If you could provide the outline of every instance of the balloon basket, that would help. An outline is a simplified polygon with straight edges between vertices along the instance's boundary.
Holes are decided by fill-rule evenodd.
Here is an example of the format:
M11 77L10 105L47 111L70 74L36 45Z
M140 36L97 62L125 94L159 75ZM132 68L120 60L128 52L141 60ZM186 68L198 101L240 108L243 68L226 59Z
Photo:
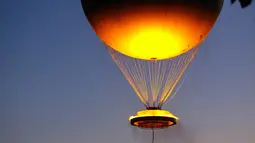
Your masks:
M150 109L138 111L136 115L135 116L131 116L129 119L131 125L144 129L161 129L168 128L168 127L176 125L179 118L173 115L173 114L166 110L157 109L155 108L148 108Z

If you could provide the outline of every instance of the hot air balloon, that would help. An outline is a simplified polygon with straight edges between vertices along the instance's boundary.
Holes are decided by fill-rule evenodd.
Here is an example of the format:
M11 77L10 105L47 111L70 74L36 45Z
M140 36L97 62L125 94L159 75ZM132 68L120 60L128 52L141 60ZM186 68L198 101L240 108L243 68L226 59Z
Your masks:
M219 15L223 4L223 0L81 0L84 12L90 24L107 49L111 56L138 96L147 109L138 111L135 116L131 116L129 120L132 125L138 127L145 129L158 129L172 126L177 123L178 118L167 110L163 110L162 107L168 100L172 98L178 82L181 78L185 70L194 58L200 45L204 40L214 25Z

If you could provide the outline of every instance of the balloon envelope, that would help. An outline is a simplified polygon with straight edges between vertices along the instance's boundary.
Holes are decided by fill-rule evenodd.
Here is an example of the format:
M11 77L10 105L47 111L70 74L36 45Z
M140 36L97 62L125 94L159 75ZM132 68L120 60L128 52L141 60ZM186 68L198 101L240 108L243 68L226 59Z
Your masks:
M186 52L194 47L204 39L213 26L220 12L224 0L111 0L107 1L103 0L82 0L83 9L91 25L101 40L103 41L112 48L125 55L135 58L146 60L156 59L159 60L175 57Z

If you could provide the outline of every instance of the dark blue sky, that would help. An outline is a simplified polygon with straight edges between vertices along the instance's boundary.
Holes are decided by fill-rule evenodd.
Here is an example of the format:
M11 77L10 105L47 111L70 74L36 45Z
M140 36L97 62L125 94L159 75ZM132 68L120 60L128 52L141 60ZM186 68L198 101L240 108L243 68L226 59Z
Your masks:
M140 109L144 108L134 93L131 87L122 75L93 31L86 20L81 7L80 0L45 0L39 1L33 0L13 1L1 1L1 58L0 62L1 66L0 74L1 78L0 95L1 93L0 138L0 143L121 143L146 142L150 134L138 131L131 128L128 123L128 117ZM255 9L254 5L242 11L237 3L232 7L227 0L218 22L200 49L196 58L188 69L187 74L188 78L176 97L163 107L181 117L180 125L160 133L156 133L156 143L163 143L167 142L180 143L255 143L255 137L255 103Z

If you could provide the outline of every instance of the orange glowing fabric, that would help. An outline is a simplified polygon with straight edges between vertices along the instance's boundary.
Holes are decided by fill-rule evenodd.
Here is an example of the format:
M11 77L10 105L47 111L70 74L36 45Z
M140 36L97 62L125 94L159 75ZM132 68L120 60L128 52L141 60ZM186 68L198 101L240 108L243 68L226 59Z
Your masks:
M172 7L159 7L146 6L138 8L134 7L131 9L122 9L119 11L111 11L99 14L92 19L92 25L100 39L112 48L125 55L135 58L147 60L155 59L160 60L175 57L186 52L200 43L210 30L215 22L217 17L217 15L213 13L201 13L195 9ZM95 20L97 23L93 23Z

